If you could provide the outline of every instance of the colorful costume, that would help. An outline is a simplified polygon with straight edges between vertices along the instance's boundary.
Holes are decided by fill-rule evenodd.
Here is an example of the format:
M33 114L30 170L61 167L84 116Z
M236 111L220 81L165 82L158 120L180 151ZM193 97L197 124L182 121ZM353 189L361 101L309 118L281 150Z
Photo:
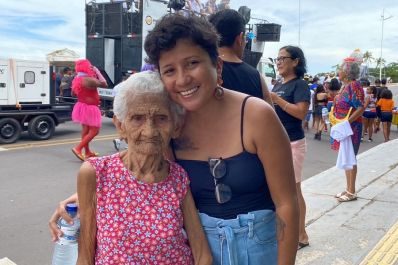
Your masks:
M100 102L99 95L96 89L84 87L83 84L83 79L86 77L90 77L97 78L96 73L93 71L91 63L86 59L76 61L76 69L77 75L74 79L72 84L72 88L75 95L77 95L78 101L75 105L73 109L72 116L72 120L83 125L93 126L100 128L101 126L101 114L100 110L98 106Z
M343 87L341 92L335 96L333 112L334 116L338 119L344 119L352 108L351 114L359 107L363 107L364 101L364 92L362 87L358 81L352 81ZM358 119L351 123L351 127L354 134L351 136L355 154L357 155L359 148L361 139L362 131L362 119L360 116ZM332 149L337 150L339 149L339 142L331 138Z
M106 85L106 81L100 72L86 59L76 60L75 67L77 74L73 81L72 86L73 93L77 96L78 100L73 109L72 114L72 121L82 124L82 140L76 147L72 148L72 151L80 160L97 155L96 153L90 151L89 144L98 133L101 126L101 112L98 106L100 102L99 95L96 87L85 87L83 84L86 78L93 78L98 80L102 84ZM82 149L86 149L83 156Z

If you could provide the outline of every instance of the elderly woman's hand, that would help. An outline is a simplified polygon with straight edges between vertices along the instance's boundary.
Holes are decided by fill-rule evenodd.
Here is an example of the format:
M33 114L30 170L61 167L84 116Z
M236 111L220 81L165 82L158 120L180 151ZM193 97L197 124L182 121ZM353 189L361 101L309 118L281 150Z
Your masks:
M73 219L67 213L65 208L68 203L73 203L77 202L77 194L74 194L65 200L61 201L55 211L51 217L49 221L49 227L52 241L54 242L58 241L59 237L63 234L57 224L59 219L62 218L67 222L69 223L73 223Z

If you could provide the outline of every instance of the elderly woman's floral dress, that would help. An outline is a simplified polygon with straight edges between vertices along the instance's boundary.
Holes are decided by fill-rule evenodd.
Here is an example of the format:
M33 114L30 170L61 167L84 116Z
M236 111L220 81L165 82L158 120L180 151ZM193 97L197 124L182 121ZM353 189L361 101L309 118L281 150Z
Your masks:
M354 113L357 108L363 107L364 103L364 92L362 87L358 81L351 81L350 83L345 85L341 90L340 93L335 96L334 100L333 113L337 119L344 119L352 108L350 114ZM361 140L362 130L362 115L360 117L350 124L353 132L353 134L351 137L354 148L354 152L357 156ZM337 150L339 149L339 142L331 138L332 149Z

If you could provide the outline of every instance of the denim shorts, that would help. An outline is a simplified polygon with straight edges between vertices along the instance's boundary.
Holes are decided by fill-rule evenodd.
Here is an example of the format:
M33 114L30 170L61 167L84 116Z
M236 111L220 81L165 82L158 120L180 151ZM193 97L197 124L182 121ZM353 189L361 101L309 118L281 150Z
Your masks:
M385 111L381 112L381 122L392 122L392 112L383 112Z
M375 119L377 117L377 113L376 112L368 111L364 111L363 116L364 118L371 119Z
M257 265L262 264L273 265L277 265L277 244L276 231L275 212L271 210L260 210L244 214L240 214L234 219L226 219L215 218L203 213L199 213L200 219L208 240L213 256L213 265Z

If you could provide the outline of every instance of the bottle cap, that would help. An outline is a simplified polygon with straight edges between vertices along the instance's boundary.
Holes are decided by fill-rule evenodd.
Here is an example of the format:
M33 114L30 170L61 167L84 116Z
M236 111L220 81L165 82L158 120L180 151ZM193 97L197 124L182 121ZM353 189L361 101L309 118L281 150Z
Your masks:
M67 212L77 212L78 208L77 204L75 203L68 203L65 208Z

